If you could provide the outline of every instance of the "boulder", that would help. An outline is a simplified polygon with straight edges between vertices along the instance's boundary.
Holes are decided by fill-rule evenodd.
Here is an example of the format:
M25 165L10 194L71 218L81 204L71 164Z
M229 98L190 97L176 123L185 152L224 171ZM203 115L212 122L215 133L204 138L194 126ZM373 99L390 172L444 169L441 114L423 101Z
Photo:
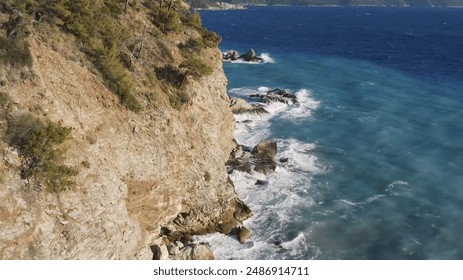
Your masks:
M279 88L268 91L266 95L260 94L252 95L249 97L258 98L259 98L259 101L265 103L278 102L288 104L294 104L298 102L296 95L287 92L287 91L281 89L277 89Z
M267 184L267 181L261 180L257 180L255 184L255 185L262 186Z
M230 220L223 221L219 223L218 227L218 231L221 233L226 234L230 234L232 231L236 226L238 224L236 220L234 219L228 219Z
M235 210L233 214L233 216L236 220L241 222L251 217L252 216L252 212L250 208L243 202L240 200L236 200L235 203Z
M273 159L277 154L277 143L274 141L270 141L266 140L259 143L253 148L252 153L256 158L264 158Z
M246 100L239 98L233 97L231 98L230 99L230 107L233 113L236 114L266 114L268 113L262 105L248 103Z
M197 244L193 243L188 243L190 244L186 244L183 248L181 248L177 255L172 256L173 259L178 260L213 260L214 258L212 250L209 244L207 243L201 243Z
M224 60L231 60L233 61L238 60L239 56L240 56L238 52L235 50L230 50L228 51L222 54L224 55L222 56Z
M240 59L249 62L261 62L262 60L262 58L258 57L253 49L249 49L245 54L239 56L238 59Z
M255 171L263 174L267 175L275 171L277 165L275 159L277 152L277 143L273 141L262 141L253 148L252 154L254 155L256 164L254 168Z
M254 171L266 175L270 174L276 170L276 166L277 166L274 160L266 159L265 160L261 160L257 161L255 167L254 166Z
M251 232L245 227L241 227L237 229L237 236L240 243L243 244L248 240L251 238Z

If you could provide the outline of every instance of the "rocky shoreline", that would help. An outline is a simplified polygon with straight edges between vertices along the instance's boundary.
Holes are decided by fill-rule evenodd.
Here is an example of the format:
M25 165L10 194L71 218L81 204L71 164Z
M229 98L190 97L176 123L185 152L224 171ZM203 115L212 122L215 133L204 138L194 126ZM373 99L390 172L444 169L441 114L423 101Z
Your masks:
M210 2L207 7L203 8L196 8L196 10L209 10L213 11L228 10L240 10L247 9L247 7L241 4L233 4L225 2Z
M160 245L155 245L151 247L153 254L155 260L165 260L169 259L178 260L209 260L214 259L213 251L210 245L204 242L195 243L192 239L193 235L198 235L217 232L227 235L235 239L242 244L252 239L252 232L242 224L252 216L252 211L245 203L238 199L236 199L234 204L213 224L209 224L203 232L189 232L188 227L188 215L182 213L173 221L172 225L161 228L162 241ZM262 174L266 176L276 171L278 161L283 163L289 159L283 158L278 158L278 149L276 141L268 140L263 140L252 148L240 144L235 141L235 145L226 164L228 174L232 174L234 170L251 174L255 172ZM255 115L270 114L265 108L265 104L276 102L287 104L294 104L298 103L297 97L293 94L281 89L268 90L266 94L250 95L248 97L256 102L249 102L241 98L234 97L230 97L230 108L235 115ZM264 185L268 183L264 180L256 180L255 185ZM233 187L233 181L228 183ZM253 120L246 120L250 122Z
M278 153L277 142L269 140L264 140L257 144L252 150L248 147L242 146L237 143L235 149L232 151L230 159L226 163L229 175L234 169L243 172L251 173L254 171L266 175L272 173L276 168L276 158ZM277 88L276 89L270 90L265 94L249 95L249 98L256 99L256 103L250 103L241 98L233 97L230 100L230 107L235 115L244 114L252 115L255 114L270 114L265 108L264 104L269 104L273 102L280 102L288 105L298 103L297 96L281 89ZM286 159L279 159L280 162L284 162ZM257 185L262 182L256 182ZM244 120L250 122L252 120Z

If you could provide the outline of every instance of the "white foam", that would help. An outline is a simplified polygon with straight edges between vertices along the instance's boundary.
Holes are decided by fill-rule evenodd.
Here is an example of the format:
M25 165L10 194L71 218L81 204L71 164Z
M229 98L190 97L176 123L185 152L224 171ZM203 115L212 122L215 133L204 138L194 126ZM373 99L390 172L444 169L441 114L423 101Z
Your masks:
M275 63L275 60L271 57L270 56L268 53L262 53L260 56L262 59L264 63Z
M240 59L238 60L233 60L235 61L230 60L226 60L234 64L249 64L253 65L262 64L262 62L261 62L245 61Z
M343 199L337 200L344 203L348 205L349 206L356 207L360 206L361 207L368 204L386 197L386 195L384 194L378 194L374 195L365 199L365 200L358 202L354 202L349 200Z
M318 249L311 243L307 232L299 232L296 237L288 237L287 233L292 230L292 225L300 223L303 218L303 210L315 204L309 193L313 175L322 173L327 169L312 152L316 148L315 144L307 143L294 139L276 139L278 148L277 166L275 172L266 176L256 172L250 174L235 170L230 174L230 178L234 183L237 194L253 211L254 216L244 222L244 226L250 229L253 234L251 240L243 245L234 237L217 234L195 237L199 241L210 242L216 259L282 259L301 258L309 251L316 257ZM308 112L318 108L318 103L310 98L310 90L301 90L296 93L300 103L291 105L275 102L268 104L262 104L270 114L244 114L234 115L237 122L235 137L239 144L252 148L258 143L270 136L271 120L276 116L284 116L287 112L290 118L309 116ZM231 95L245 98L252 94L264 94L272 89L263 86L256 88L236 88L229 91ZM257 180L267 181L265 185L255 185ZM301 112L291 111L302 106ZM279 162L278 158L286 158L284 162Z
M389 193L394 193L394 190L398 188L404 188L409 185L409 183L405 181L402 181L398 180L393 182L386 187L385 191Z
M284 163L279 162L275 172L267 176L256 172L250 174L234 170L230 175L230 179L234 182L236 191L239 197L253 210L254 216L243 223L253 234L251 240L244 245L240 245L236 238L217 234L199 237L198 240L211 243L216 259L264 259L299 258L309 251L317 253L317 248L308 241L306 233L300 232L296 238L285 240L286 233L292 224L299 223L303 217L300 211L315 204L309 194L312 176L323 171L324 167L310 152L315 148L314 144L306 143L293 139L277 140L279 152L279 158L287 157L288 161ZM263 186L254 185L257 180L264 180L268 183ZM273 241L280 240L281 244L277 246Z
M285 111L288 107L288 105L280 102L273 102L269 104L260 103L270 114L236 114L235 119L237 123L236 129L234 135L236 140L242 145L250 147L253 147L270 135L270 120L276 115ZM258 89L245 87L241 88L236 88L229 90L230 95L231 95L243 98L247 98L253 94L265 94L271 89L263 86L256 88Z
M257 88L258 91L263 93L267 93L268 91L272 90L271 88L263 86L261 86Z
M283 118L292 119L304 119L309 117L313 114L311 113L318 108L321 102L314 100L311 96L311 92L307 89L301 89L295 93L296 97L297 97L298 103L287 111L283 113Z
M294 139L289 139L285 140L279 141L280 157L288 158L287 166L294 171L305 171L310 172L314 174L318 174L323 173L326 169L326 167L320 164L315 156L310 154L310 150L311 151L315 149L316 145L312 143L306 143L298 141Z
M366 203L370 203L383 198L387 196L383 194L378 194L376 195L375 195L366 199Z
M253 87L245 87L235 88L228 90L229 94L233 96L246 98L250 96L248 95L255 94L265 94L272 89L264 86L261 86L257 88L257 89Z
M237 123L234 134L235 139L242 145L249 147L253 147L258 144L261 140L266 138L270 136L270 127L271 123L267 120L272 116L266 115L239 114L234 116Z
M342 199L340 200L339 201L344 203L350 206L355 206L353 207L365 204L362 202L353 202L348 200Z

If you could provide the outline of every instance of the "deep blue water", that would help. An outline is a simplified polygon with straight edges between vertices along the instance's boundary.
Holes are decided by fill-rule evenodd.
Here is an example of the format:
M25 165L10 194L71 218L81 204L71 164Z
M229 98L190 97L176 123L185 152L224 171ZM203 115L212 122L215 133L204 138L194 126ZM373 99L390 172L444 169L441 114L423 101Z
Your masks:
M253 185L254 178L244 174L233 174L238 192L255 212L254 218L246 224L253 232L253 239L243 246L227 237L210 237L218 258L298 259L463 259L463 9L359 8L260 7L236 11L202 11L203 25L223 36L222 50L235 49L241 52L251 48L272 58L275 63L255 64L224 63L230 95L244 97L251 93L277 87L296 93L302 100L301 104L275 109L268 119L253 119L253 125L239 124L236 136L241 144L250 146L263 139L277 139L281 156L289 157L289 163L280 163L276 173L267 177L268 184L260 188Z

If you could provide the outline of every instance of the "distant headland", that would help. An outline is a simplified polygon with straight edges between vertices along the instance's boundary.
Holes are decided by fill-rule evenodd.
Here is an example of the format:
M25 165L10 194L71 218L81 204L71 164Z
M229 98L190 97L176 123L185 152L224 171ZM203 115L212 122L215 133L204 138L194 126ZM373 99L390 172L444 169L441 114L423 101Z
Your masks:
M217 1L195 0L188 1L192 8L197 9L222 10L233 9L244 9L248 6L356 6L401 7L463 7L463 0L231 0Z

